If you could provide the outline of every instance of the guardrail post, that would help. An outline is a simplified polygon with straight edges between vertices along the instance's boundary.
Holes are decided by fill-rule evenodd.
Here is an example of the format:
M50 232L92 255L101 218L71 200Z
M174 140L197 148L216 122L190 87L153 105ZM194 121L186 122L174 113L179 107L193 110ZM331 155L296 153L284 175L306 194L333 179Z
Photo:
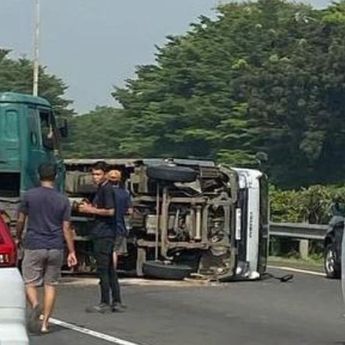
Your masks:
M299 243L299 249L300 257L303 259L307 259L309 254L309 240L300 240Z

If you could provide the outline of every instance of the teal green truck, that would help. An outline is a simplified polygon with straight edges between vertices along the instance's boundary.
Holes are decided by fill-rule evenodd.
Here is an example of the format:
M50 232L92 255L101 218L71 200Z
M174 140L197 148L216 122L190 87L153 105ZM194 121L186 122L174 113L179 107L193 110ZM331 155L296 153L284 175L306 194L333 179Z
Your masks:
M21 195L27 190L39 184L38 178L37 169L42 162L49 162L56 163L58 167L58 188L62 191L64 176L64 166L59 153L59 149L61 134L65 134L67 130L66 126L62 128L58 129L52 108L48 101L42 98L23 94L8 92L0 93L0 210L11 223L13 226L15 221L16 211Z
M235 279L259 279L266 270L268 239L268 214L267 183L265 175L259 171L251 169L238 169L217 164L213 161L165 158L153 159L139 158L134 159L106 159L107 164L122 171L123 183L132 196L133 211L127 218L127 253L119 259L119 268L128 271L135 271L139 275L170 279L181 279L192 274L196 274L224 281ZM84 199L92 200L95 190L89 171L95 159L75 159L62 161L59 148L61 136L67 135L67 126L58 127L51 105L44 99L27 95L6 92L0 94L0 209L7 220L14 226L18 204L24 191L38 185L37 167L43 162L52 162L58 165L57 188L67 194L72 205L77 205ZM78 213L78 207L73 207L72 224L75 235L79 271L89 271L94 269L94 261L89 234L94 220Z

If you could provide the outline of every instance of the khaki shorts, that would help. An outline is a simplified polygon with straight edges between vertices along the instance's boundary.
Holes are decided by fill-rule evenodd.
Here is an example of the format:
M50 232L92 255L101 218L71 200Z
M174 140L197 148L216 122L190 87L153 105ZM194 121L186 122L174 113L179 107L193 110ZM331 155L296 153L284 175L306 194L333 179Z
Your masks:
M127 240L125 235L116 235L116 237L114 241L114 245L113 250L115 252L119 255L126 255L127 253Z
M32 250L24 249L24 257L22 265L23 278L26 285L27 284L36 286L49 285L56 285L58 282L61 275L61 269L63 262L64 251L57 249L42 249Z

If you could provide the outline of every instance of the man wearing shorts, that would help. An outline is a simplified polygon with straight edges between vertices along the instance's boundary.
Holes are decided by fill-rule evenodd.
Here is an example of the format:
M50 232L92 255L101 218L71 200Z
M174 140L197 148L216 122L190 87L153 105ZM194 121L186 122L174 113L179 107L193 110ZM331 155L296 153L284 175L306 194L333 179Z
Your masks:
M129 193L122 184L122 175L121 170L113 169L108 172L108 178L109 182L113 185L115 196L115 233L116 235L114 245L113 254L113 258L114 268L117 269L118 256L127 254L127 241L126 239L128 235L125 220L125 214L132 214L132 208L131 199Z
M64 249L64 240L66 241L68 252L67 262L70 267L77 264L77 260L75 255L73 235L70 225L70 204L68 198L54 189L54 183L57 171L56 166L51 164L42 164L38 170L41 186L30 190L25 193L19 208L17 223L16 227L17 235L16 240L18 245L22 243L23 230L26 222L27 228L23 244L24 250L24 257L22 265L22 271L26 289L27 298L32 308L28 324L29 331L36 333L40 332L44 333L48 332L48 323L54 307L56 296L56 286L61 274L61 267L63 263ZM39 318L42 311L39 305L38 292L37 287L44 286L43 318L41 327L39 323Z

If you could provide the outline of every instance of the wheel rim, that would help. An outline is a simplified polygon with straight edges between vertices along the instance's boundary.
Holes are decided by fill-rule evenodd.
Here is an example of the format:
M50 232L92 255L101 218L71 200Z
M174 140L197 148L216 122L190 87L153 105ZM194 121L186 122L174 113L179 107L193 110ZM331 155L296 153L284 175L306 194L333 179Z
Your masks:
M335 269L335 254L334 250L330 249L327 252L325 262L326 272L330 273L334 273Z

